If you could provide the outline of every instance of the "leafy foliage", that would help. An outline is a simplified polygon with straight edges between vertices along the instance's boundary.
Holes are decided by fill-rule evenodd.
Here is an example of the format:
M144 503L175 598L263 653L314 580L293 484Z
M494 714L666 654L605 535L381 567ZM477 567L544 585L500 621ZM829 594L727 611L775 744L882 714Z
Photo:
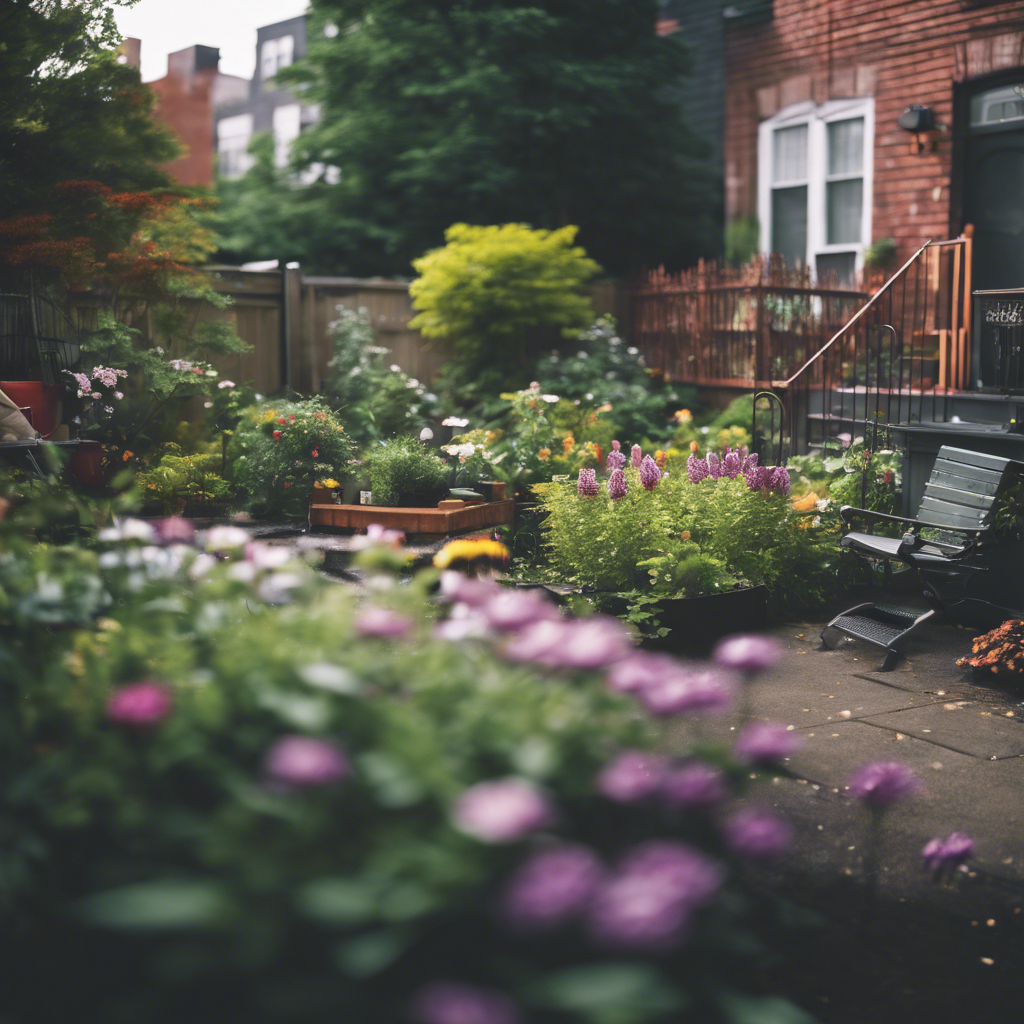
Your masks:
M391 438L372 448L367 458L374 504L386 506L431 507L448 495L451 472L449 465L417 438Z
M136 481L146 506L155 506L166 513L180 514L189 507L202 506L213 500L227 497L231 492L230 484L220 475L222 464L222 455L213 452L195 453L182 453L178 445L171 445L153 468L137 474Z

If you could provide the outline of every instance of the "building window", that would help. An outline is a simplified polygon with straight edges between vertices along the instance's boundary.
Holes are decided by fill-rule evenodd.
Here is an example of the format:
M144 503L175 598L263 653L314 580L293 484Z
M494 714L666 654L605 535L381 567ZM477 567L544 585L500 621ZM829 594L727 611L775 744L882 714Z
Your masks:
M292 143L298 138L301 131L301 109L299 103L294 103L276 107L273 111L273 133L275 145L275 165L282 168L288 165L290 159Z
M261 77L265 82L274 77L279 70L293 63L294 55L294 36L289 35L263 41L260 58Z
M217 139L218 171L221 177L229 179L241 177L252 165L254 158L247 152L253 131L253 118L251 114L240 114L220 119L217 123Z
M972 128L1004 124L1008 122L1024 120L1024 85L1016 84L993 89L977 94L971 99L970 112L970 124Z
M820 107L807 102L788 108L762 124L759 133L759 212L765 253L779 253L789 266L811 268L817 279L834 279L852 285L862 264L863 251L870 242L871 188L871 149L873 137L873 99L832 101Z

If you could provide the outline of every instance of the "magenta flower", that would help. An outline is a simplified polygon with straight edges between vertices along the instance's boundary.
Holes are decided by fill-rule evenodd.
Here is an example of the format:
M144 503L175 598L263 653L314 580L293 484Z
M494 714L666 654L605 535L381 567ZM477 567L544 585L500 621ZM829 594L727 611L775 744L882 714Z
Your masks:
M458 829L484 842L497 843L514 842L533 832L551 825L556 817L547 799L532 783L520 778L510 777L476 784L464 791L456 802L453 811L453 820Z
M164 684L151 680L143 680L119 688L108 697L106 710L109 720L118 725L145 729L156 726L171 712L173 705L172 691Z
M601 770L596 780L597 790L604 796L618 803L632 803L651 796L660 789L668 769L668 759L648 751L628 750L621 753Z
M695 454L691 454L687 460L687 473L691 483L696 484L707 478L709 474L709 470L707 461L703 459L699 459Z
M542 590L533 590L500 588L480 609L490 625L497 630L511 632L521 629L534 622L557 619L559 615L558 611Z
M481 608L498 595L504 592L498 585L488 580L468 577L456 571L449 570L441 573L440 588L441 597L445 600L464 604L472 608Z
M156 533L156 539L162 544L191 544L194 540L196 531L194 526L190 520L180 517L167 517L156 521L153 525Z
M582 497L598 496L600 488L596 478L596 470L589 468L582 468L579 472L579 477L577 487L578 495Z
M414 624L412 619L393 611L375 606L364 606L357 615L354 623L356 631L364 636L385 637L398 637L403 636L411 630Z
M771 490L784 495L789 495L791 488L791 480L787 469L783 466L779 466L770 471L770 477L768 484Z
M728 450L722 462L722 469L723 475L727 476L731 479L735 479L740 473L742 466L742 461L738 452Z
M906 766L897 762L875 762L862 767L850 778L847 788L851 796L872 807L884 807L914 793L918 788L918 783L912 771Z
M631 463L634 468L639 468L643 458L641 446L636 444L631 447Z
M541 929L553 927L585 912L598 885L604 879L605 871L597 856L588 848L576 845L564 845L540 851L523 863L508 882L501 896L501 915L515 927L522 929Z
M282 737L275 742L266 755L264 767L266 776L270 781L290 787L315 787L336 784L348 778L352 772L349 760L341 749L329 741L296 734Z
M765 467L755 466L745 473L745 479L750 490L755 491L761 490L768 486L770 470Z
M515 662L537 663L547 665L555 657L553 653L562 643L569 624L562 619L554 619L532 622L514 634L505 645L503 650L506 657Z
M625 467L627 460L626 456L618 450L612 450L606 458L606 468L609 473L619 470Z
M722 668L745 673L754 673L764 671L771 667L780 659L782 652L781 645L775 640L764 636L739 634L725 638L716 645L712 655L713 661Z
M776 860L784 854L792 844L793 832L789 824L770 812L757 808L744 808L731 815L723 824L722 829L725 840L732 850L745 859L767 862Z
M677 810L698 810L712 808L727 797L728 791L724 773L702 762L696 761L667 773L662 782L661 795L666 805Z
M950 874L963 864L974 854L975 842L963 832L953 832L946 841L936 837L927 843L922 851L924 869L930 872L936 881L941 881L944 876Z
M544 655L543 663L551 667L581 670L592 670L605 668L625 657L633 650L632 639L619 620L611 616L595 615L590 617L567 622L559 641Z
M618 468L613 470L609 478L608 485L608 495L611 500L616 501L625 497L627 492L627 485L625 476L623 470Z
M691 669L680 666L675 671L644 687L638 694L642 703L653 714L661 716L689 713L699 713L724 710L730 706L733 698L733 687L729 679L712 669Z
M662 475L660 470L652 457L648 455L642 461L640 467L640 477L642 486L648 491L652 491L657 487Z
M437 982L424 987L414 995L410 1008L411 1019L418 1024L517 1024L520 1019L516 1006L510 998L501 992L457 983Z
M612 450L617 452L621 450L621 445L620 441L616 440L612 440L611 445Z
M722 464L717 454L713 452L709 452L706 459L709 475L713 479L719 479L723 474Z
M802 741L794 731L787 730L786 726L776 723L758 722L746 726L741 733L734 747L734 754L738 760L751 764L769 765L780 762L800 748Z
M661 681L665 677L677 671L680 664L670 655L636 651L627 657L615 663L608 671L607 679L610 689L619 692L635 692Z
M744 475L752 472L757 468L759 456L755 453L745 456L741 470Z

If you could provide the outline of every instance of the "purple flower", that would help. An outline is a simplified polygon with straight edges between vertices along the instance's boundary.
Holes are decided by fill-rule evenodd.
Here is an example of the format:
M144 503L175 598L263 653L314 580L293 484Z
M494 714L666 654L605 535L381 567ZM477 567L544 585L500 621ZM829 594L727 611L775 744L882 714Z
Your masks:
M343 751L329 741L301 735L288 735L277 740L269 750L265 759L265 773L270 781L292 787L313 787L329 785L343 781L351 775L351 765Z
M579 477L577 487L579 497L590 497L599 495L599 485L596 478L596 472L594 469L582 468L579 472Z
M675 671L648 685L639 691L640 700L651 713L657 715L669 715L723 710L731 704L733 695L731 681L712 669L691 669L680 666Z
M496 596L503 592L497 584L485 579L470 578L456 571L448 570L441 573L440 588L441 595L444 600L461 603L473 608L481 608Z
M724 880L721 869L697 851L681 843L654 841L636 847L623 859L618 872L598 889L590 914L590 927L595 938L608 945L637 948L664 948L681 939L694 910L710 902Z
M789 848L793 839L793 832L789 824L770 812L759 808L744 808L732 814L723 824L722 829L725 840L731 849L742 857L755 861L773 861L782 856Z
M121 687L109 696L106 707L108 719L115 724L138 728L150 728L160 723L172 711L173 701L171 690L164 684L151 680L143 680Z
M742 461L738 452L728 450L722 462L722 473L726 476L734 480L739 474L742 467Z
M787 469L781 465L771 470L768 485L771 490L784 495L789 495L791 487L791 480Z
M402 636L409 632L413 625L413 619L393 611L375 606L364 606L357 615L354 623L356 631L364 636L387 637L397 637Z
M631 447L631 463L634 468L639 468L641 465L643 456L641 446L636 444Z
M586 910L596 888L606 872L595 854L584 846L566 845L540 851L523 863L508 882L501 897L502 916L517 928L540 929L556 926Z
M617 450L612 450L606 458L606 468L610 473L623 468L627 462L626 456Z
M613 451L619 452L621 448L621 442L617 440L612 440L611 445Z
M662 475L660 470L652 457L645 456L640 466L640 477L642 486L648 491L652 491L657 487Z
M666 805L679 810L698 809L707 809L720 803L728 794L725 778L722 772L702 762L696 761L669 772L662 781L661 795Z
M504 646L504 655L512 661L548 664L554 650L562 643L568 624L560 618L533 622L514 634Z
M661 681L666 676L677 671L680 664L670 655L636 651L610 667L607 678L608 684L611 689L618 692L634 692Z
M758 722L746 726L741 733L734 747L734 754L738 760L751 764L773 764L786 759L802 745L801 739L784 725L766 722Z
M521 629L534 622L557 619L560 614L542 590L507 589L501 588L481 608L483 615L496 630L511 632Z
M613 470L609 478L608 485L608 494L610 499L614 501L619 500L626 496L627 490L627 486L625 476L623 470L618 468Z
M554 812L546 797L529 782L520 778L511 777L477 784L464 791L456 802L453 811L454 822L460 830L484 842L497 843L513 842L554 822Z
M709 476L713 479L719 479L723 474L722 464L717 454L713 452L709 452L706 459L709 472Z
M156 539L163 544L172 544L176 543L191 544L195 537L195 528L190 520L180 517L168 517L156 521L153 525L156 532Z
M660 789L668 768L668 762L664 757L647 751L628 750L621 753L600 772L596 780L597 788L602 795L618 803L632 803L650 796Z
M697 484L709 476L709 472L708 463L703 459L699 459L695 454L691 454L687 460L687 472L691 483Z
M749 489L753 491L761 490L768 486L770 470L768 468L758 466L752 468L744 474Z
M741 472L746 475L752 472L757 468L759 456L756 452L745 457L742 467Z
M474 987L458 983L438 982L423 987L414 995L410 1008L411 1017L418 1024L516 1024L520 1019L515 1005L511 999L499 991Z
M631 638L619 620L611 616L595 615L588 618L569 621L565 626L561 639L549 651L544 661L548 666L584 670L589 670L605 668L627 656L633 649Z
M881 807L894 803L914 793L919 786L916 779L909 767L897 762L876 762L861 767L850 779L847 788L851 796L870 806Z
M974 841L964 833L955 832L945 840L938 838L931 839L922 850L922 854L925 870L930 871L937 882L946 875L951 873L973 855L975 847Z
M763 671L773 666L780 659L782 652L779 643L773 639L764 636L739 634L722 639L714 649L712 657L715 663L723 668L746 673L753 673Z

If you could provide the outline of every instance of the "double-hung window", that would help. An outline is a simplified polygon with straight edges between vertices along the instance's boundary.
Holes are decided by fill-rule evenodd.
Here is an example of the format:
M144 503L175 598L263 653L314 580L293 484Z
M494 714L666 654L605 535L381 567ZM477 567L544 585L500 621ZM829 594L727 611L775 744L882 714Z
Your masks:
M852 284L863 262L863 251L871 240L871 149L873 138L873 99L836 100L819 107L808 102L790 107L761 124L759 134L759 210L763 252L780 254L789 266L809 267L819 279L830 278Z

